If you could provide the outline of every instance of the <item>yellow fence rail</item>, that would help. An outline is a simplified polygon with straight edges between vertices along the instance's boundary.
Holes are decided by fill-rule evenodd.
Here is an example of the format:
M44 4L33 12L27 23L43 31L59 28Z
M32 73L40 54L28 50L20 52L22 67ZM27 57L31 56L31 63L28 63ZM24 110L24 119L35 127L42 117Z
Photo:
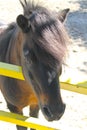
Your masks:
M0 120L8 122L22 126L36 129L37 130L57 130L59 129L52 128L46 125L45 125L41 122L39 122L41 121L35 118L29 117L31 118L17 114L7 112L1 111L0 112Z
M0 75L14 78L24 80L24 77L22 71L22 67L20 66L15 65L6 63L0 62Z
M29 118L25 116L23 116L16 114L6 112L2 111L0 111L0 120L16 124L22 126L26 127L33 128L40 130L58 130L54 128L50 128L49 126L45 126L44 124L40 124L42 123L37 119L36 118L32 118L33 120L31 121L27 121L27 119L30 119L32 117ZM9 77L18 79L23 80L25 80L22 72L22 68L23 67L14 65L1 62L0 63L0 75ZM70 78L68 82L68 79L66 82L62 80L61 81L61 88L67 90L74 91L72 92L77 92L83 94L87 94L87 80L86 80L82 82L74 83L70 83L70 79L71 80Z
M0 62L0 75L5 76L6 76L18 79L23 80L24 80L24 77L22 71L22 67L20 66L15 65L11 64L7 64L7 63ZM69 77L70 78L65 80L65 82L62 78L61 81L61 88L67 90L79 93L83 94L87 94L87 80L86 79L83 81L72 82L72 76L71 78Z

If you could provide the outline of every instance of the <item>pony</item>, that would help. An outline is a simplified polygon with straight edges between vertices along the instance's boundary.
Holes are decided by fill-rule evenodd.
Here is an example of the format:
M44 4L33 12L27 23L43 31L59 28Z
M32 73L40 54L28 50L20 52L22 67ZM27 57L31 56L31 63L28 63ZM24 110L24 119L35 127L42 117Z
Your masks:
M0 77L0 88L3 95L6 101L7 105L7 106L10 111L11 112L19 114L23 114L22 109L23 111L23 108L29 105L30 111L30 116L34 117L38 117L38 113L40 108L45 118L49 121L59 120L62 116L64 113L65 109L65 105L63 101L62 100L60 89L60 84L59 77L62 71L62 65L64 61L67 51L68 36L64 26L64 22L67 15L69 11L69 9L65 9L58 12L53 11L47 8L40 5L35 5L34 2L26 1L27 0L22 1L20 0L20 2L23 8L24 12L24 13L17 16L16 21L16 22L9 24L8 27L3 30L0 35L0 61L3 62L17 65L22 66L22 69L25 80L24 81L12 78L1 76ZM26 130L27 128L26 127L18 126L17 124L17 130ZM31 130L33 130L32 127Z

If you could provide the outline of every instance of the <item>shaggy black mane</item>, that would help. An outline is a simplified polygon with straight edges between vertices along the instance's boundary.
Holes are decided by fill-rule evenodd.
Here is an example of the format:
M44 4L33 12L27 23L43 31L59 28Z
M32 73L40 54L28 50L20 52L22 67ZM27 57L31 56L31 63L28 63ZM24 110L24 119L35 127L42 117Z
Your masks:
M53 63L55 61L57 64L62 63L64 62L64 58L66 54L67 50L67 39L68 37L64 27L62 23L58 20L57 16L47 9L46 8L39 5L35 5L33 0L33 2L28 2L25 0L24 1L23 3L21 0L20 1L23 7L24 12L24 16L26 16L31 21L31 25L33 30L34 36L33 40L36 45L39 49L44 50L39 54L40 51L38 49L38 55L41 60L42 58L44 63L45 61L47 65L47 61L49 65ZM54 59L54 61L52 60ZM49 55L46 55L47 54Z

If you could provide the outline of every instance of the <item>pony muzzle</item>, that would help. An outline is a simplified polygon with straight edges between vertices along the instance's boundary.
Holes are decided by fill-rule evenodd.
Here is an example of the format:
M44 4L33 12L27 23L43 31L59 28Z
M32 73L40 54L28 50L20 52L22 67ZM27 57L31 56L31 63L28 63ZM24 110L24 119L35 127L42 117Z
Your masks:
M51 111L48 106L44 106L43 105L42 110L44 114L47 118L53 118L53 115Z
M63 115L65 110L66 105L65 104L61 104L63 105L57 109L51 110L51 107L46 105L42 106L42 112L46 119L49 121L59 120ZM56 108L56 107L57 106L53 107Z

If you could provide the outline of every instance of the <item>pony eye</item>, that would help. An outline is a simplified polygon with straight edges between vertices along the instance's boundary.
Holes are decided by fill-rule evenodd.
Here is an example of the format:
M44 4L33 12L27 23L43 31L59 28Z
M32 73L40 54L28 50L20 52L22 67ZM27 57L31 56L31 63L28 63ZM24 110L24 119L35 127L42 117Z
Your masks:
M24 56L28 56L29 54L29 50L27 46L26 45L23 49L24 53Z
M28 48L24 48L23 51L24 51L24 55L26 63L31 64L31 60L30 56L29 52L30 53Z
M56 75L56 72L52 71L53 72L47 72L48 76L48 83L50 84L52 82Z
M29 55L29 51L28 48L25 52L24 50L24 54L25 56Z
M52 76L50 72L46 73L48 74L48 83L50 84L52 81Z

